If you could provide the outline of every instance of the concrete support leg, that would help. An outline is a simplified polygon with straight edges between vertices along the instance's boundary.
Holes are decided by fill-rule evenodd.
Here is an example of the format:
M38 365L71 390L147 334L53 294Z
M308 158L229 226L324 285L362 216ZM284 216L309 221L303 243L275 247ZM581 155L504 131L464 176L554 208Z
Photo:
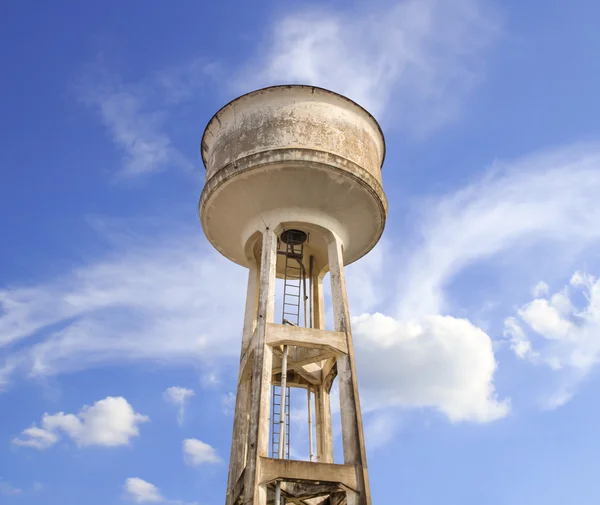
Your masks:
M359 494L352 491L347 491L346 498L346 504L349 505L360 505L361 503L361 498Z
M249 417L250 379L246 378L240 382L237 390L233 433L227 489L226 501L226 505L232 505L234 487L241 473L244 469L246 465L247 437L248 433Z
M260 273L259 262L255 259L249 268L244 322L242 344L242 356L251 340L257 323L257 315L259 298L258 294L260 279Z
M246 452L249 418L250 378L242 379L242 370L240 370L237 389L232 440L226 500L226 505L231 505L233 498L233 489L239 476L246 466ZM252 337L256 323L258 296L258 266L255 262L249 269L245 314L242 341L242 349L240 361L247 349Z
M358 392L358 386L355 371L355 363L344 273L342 244L338 236L332 233L328 245L328 255L330 271L332 296L332 306L335 330L345 332L348 346L348 354L337 359L341 415L344 463L357 465L359 492L360 498L356 505L370 505L371 501L368 481L366 455L364 442L362 420Z
M315 387L316 420L317 418L317 462L334 463L333 446L332 425L331 418L330 395L326 388L322 385Z
M313 327L316 329L325 329L324 297L323 294L323 281L324 273L313 276L311 280L312 286L312 300L313 322Z
M333 442L331 416L330 399L329 390L323 385L315 386L315 408L317 444L317 461L325 463L333 463ZM323 287L323 282L324 272L313 276L311 280L312 286L312 296L313 324L315 329L325 329L325 317Z
M273 353L270 347L266 344L266 333L267 323L274 322L274 299L277 237L272 229L267 229L263 232L258 297L258 314L254 338L252 343L254 350L250 403L250 413L244 493L244 504L266 505L267 497L266 488L259 486L260 474L260 457L268 456L271 383Z

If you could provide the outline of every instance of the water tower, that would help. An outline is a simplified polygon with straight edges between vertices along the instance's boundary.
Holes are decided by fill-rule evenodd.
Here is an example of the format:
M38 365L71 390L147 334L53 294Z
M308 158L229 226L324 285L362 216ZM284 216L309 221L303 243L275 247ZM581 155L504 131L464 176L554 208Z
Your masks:
M388 207L381 183L381 169L385 153L384 137L378 123L367 111L349 99L325 89L301 85L286 85L266 88L239 97L220 109L207 125L201 144L202 159L206 168L206 183L199 202L199 214L206 237L226 258L249 269L245 314L227 490L226 505L296 504L301 505L371 505L371 500L344 272L344 266L359 259L374 247L383 232ZM308 456L305 461L293 457L300 450L290 446L290 430L296 430L297 420L290 427L290 394L304 393L307 409ZM334 463L330 392L335 379L339 388L343 462ZM323 279L328 272L331 280L331 308L324 304ZM330 310L333 316L333 328L325 327L325 312ZM276 283L282 308L275 313Z

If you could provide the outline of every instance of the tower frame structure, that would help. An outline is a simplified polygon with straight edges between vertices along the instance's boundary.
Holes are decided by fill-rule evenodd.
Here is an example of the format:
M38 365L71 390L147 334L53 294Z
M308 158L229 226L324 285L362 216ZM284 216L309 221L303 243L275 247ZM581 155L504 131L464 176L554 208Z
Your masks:
M344 266L366 254L380 238L387 215L387 202L381 186L381 168L385 154L385 142L379 125L366 110L339 94L312 86L292 85L267 88L244 95L223 107L210 121L202 138L202 157L207 170L207 180L198 207L206 237L224 255L249 269L227 490L226 504L371 505L371 498L344 270ZM309 460L291 459L285 448L289 445L289 421L285 421L289 387L307 390L309 447ZM334 462L332 419L330 399L333 380L338 380L343 463ZM276 278L283 278L282 319L276 322ZM290 261L297 261L298 294L290 288ZM286 300L297 300L297 318L293 321L286 320ZM322 281L328 272L331 284L330 306L326 306ZM326 310L330 309L334 327L326 328ZM278 414L273 389L280 388ZM299 315L304 307L304 325Z

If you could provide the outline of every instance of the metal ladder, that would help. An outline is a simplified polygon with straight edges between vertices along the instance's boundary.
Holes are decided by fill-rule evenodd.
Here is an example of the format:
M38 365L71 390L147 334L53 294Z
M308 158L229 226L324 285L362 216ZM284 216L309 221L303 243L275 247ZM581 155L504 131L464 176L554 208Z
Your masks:
M282 324L300 325L300 319L303 272L302 260L303 254L303 244L291 244L286 244L282 317ZM277 458L280 439L279 429L281 417L281 387L277 385L272 385L272 420L271 457ZM290 435L290 388L286 386L285 417L285 428L286 432L284 454L284 459L289 459Z
M292 244L286 244L285 259L282 322L298 326L300 323L301 297L301 293L303 274L302 260L303 250L303 244L296 245Z
M273 386L272 395L272 427L271 450L271 458L277 458L280 440L280 435L279 430L281 415L281 386ZM284 454L284 459L289 459L290 437L289 438L290 418L290 388L286 386L286 399L285 420L286 432Z

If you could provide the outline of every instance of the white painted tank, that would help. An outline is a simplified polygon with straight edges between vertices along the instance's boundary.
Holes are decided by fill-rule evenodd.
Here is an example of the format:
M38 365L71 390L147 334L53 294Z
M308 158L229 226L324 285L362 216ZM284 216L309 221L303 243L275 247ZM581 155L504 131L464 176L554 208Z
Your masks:
M316 258L326 260L322 228L333 231L341 238L344 248L344 262L348 264L360 258L373 248L382 234L387 216L387 203L381 184L381 169L385 154L384 136L376 120L364 109L348 98L324 89L305 85L283 85L258 90L237 98L219 110L208 123L201 142L201 152L206 171L206 183L199 202L199 214L206 237L224 256L244 266L254 246L251 241L257 231L269 227L297 228L309 233L308 247Z

